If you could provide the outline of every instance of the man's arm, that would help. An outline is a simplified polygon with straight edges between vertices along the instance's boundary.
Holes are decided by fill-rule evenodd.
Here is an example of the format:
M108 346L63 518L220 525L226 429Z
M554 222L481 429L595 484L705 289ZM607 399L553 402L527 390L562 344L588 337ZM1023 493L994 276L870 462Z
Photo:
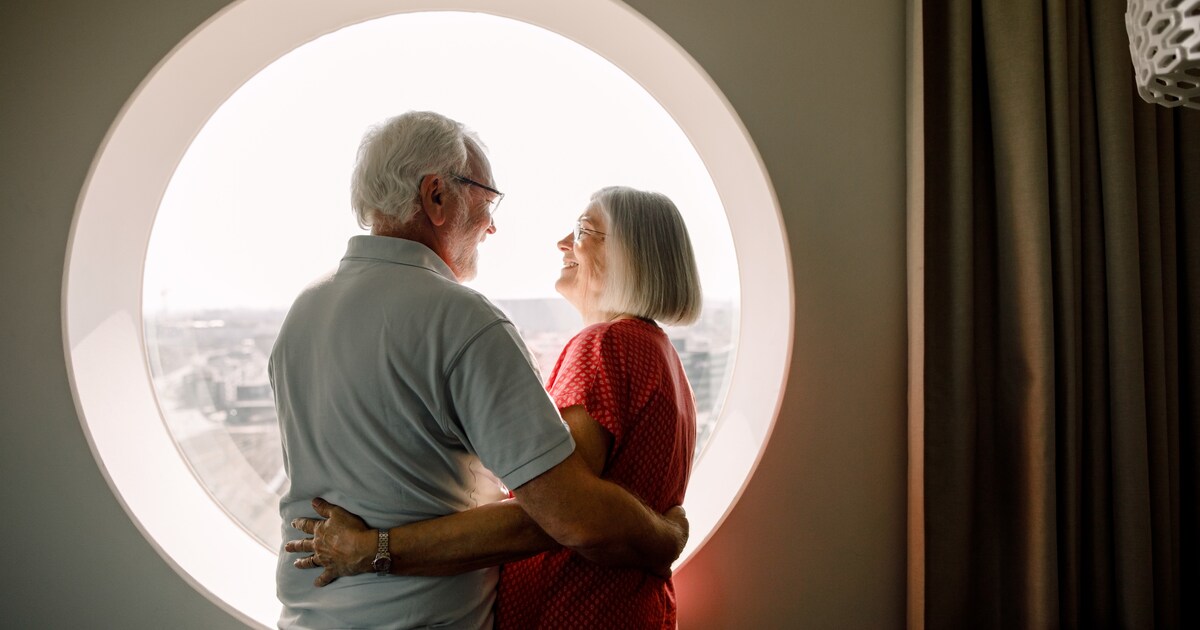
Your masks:
M638 567L665 577L670 575L670 566L687 542L688 524L682 508L674 508L661 517L620 487L599 477L606 464L611 437L580 405L564 409L562 415L576 442L576 451L567 460L513 491L519 499L488 505L439 518L392 528L389 533L393 575L451 575L517 560L563 545L598 563ZM285 551L315 554L295 561L298 568L325 567L315 584L322 587L338 577L372 571L371 561L376 551L377 533L355 515L317 498L313 508L327 520L298 519L292 524L315 538L288 542Z
M575 453L565 461L514 491L524 509L552 539L594 562L607 565L638 566L662 576L670 575L670 564L678 557L687 541L688 531L682 508L674 508L665 515L659 515L618 485L599 478L591 471L579 453Z
M448 373L447 382L453 407L451 430L459 430L484 462L509 472L503 477L529 515L554 540L597 562L641 567L664 575L680 552L687 534L682 527L663 518L621 487L599 477L609 445L603 441L589 446L589 436L601 438L609 434L580 404L551 415L555 404L548 398L516 329L506 322L479 334ZM537 441L517 439L517 431L528 431L533 439L549 439L560 417L569 424L576 450L564 459L556 451L553 468L547 464L524 465L537 455ZM582 348L571 343L560 360L564 363L581 359ZM585 374L601 368L592 361L579 364L578 371ZM626 376L615 369L608 378L622 379ZM551 405L548 409L535 400L535 393ZM592 427L594 431L579 432L580 425ZM528 415L528 423L515 420ZM598 458L588 453L604 454Z
M562 416L576 443L575 453L563 463L515 490L525 510L553 539L596 563L639 566L660 575L670 575L670 565L681 552L688 535L686 520L674 521L656 513L620 486L600 478L606 466L612 442L612 435L594 419L582 404L562 409ZM681 507L674 516L683 515Z

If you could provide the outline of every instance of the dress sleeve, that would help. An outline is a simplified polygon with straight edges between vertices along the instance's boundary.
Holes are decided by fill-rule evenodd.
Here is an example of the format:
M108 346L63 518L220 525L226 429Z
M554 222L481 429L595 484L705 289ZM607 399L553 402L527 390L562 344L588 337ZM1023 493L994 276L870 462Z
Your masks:
M626 375L626 354L620 338L612 333L612 328L606 326L586 329L565 348L550 386L550 391L558 408L563 409L582 404L591 417L613 436L613 452L617 451L622 443L626 426L632 419L628 412L629 384Z

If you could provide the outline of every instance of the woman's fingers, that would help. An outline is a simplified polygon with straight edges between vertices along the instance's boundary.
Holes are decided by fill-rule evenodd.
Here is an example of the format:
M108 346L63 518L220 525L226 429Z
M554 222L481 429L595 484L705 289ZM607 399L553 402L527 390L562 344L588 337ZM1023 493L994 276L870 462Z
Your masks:
M324 567L324 571L314 580L314 586L319 587L323 587L336 580L339 576L338 572L332 567ZM293 566L298 569L305 569L322 568L323 565L316 554L293 561Z
M298 553L307 552L311 553L315 551L315 546L314 539L310 538L305 539L292 540L285 543L284 551Z
M364 521L357 516L319 497L312 500L313 510L323 518L296 517L290 524L294 528L313 537L288 541L284 547L285 552L313 554L293 561L293 565L298 569L325 568L314 582L315 586L325 586L340 577L354 575L372 570L369 561L375 552L375 538L371 538L369 545L358 540L363 532L369 532Z
M314 586L318 587L322 587L337 579L338 575L331 569L327 568L314 582Z
M325 520L321 519L315 519L303 517L299 517L291 520L291 526L296 529L308 534L314 534L317 526Z
M321 565L317 563L316 555L301 558L293 562L293 567L301 569L319 568Z
M325 518L329 518L331 514L330 512L332 507L337 507L320 497L315 497L311 503L315 511L321 516Z

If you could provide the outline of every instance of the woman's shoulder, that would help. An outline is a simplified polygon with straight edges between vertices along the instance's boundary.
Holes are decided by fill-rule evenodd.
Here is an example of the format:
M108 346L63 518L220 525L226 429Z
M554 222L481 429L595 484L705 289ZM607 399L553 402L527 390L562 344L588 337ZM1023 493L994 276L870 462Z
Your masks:
M572 338L571 345L584 349L597 350L602 349L606 350L619 349L627 346L650 344L665 338L665 334L654 321L637 318L624 318L587 325Z

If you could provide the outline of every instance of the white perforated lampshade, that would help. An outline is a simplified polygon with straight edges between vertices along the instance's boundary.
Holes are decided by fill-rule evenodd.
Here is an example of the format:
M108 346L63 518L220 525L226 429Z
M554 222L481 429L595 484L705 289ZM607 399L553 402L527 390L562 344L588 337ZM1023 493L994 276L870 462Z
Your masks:
M1200 110L1200 0L1129 0L1127 6L1126 23L1135 75L1140 95L1147 101L1171 107L1182 106Z

